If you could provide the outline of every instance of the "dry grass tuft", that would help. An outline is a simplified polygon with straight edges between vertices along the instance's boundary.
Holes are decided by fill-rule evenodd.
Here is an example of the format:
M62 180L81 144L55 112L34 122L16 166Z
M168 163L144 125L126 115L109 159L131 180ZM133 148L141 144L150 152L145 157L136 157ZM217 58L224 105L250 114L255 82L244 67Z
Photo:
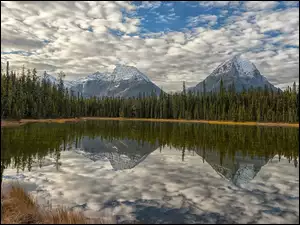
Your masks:
M38 209L35 203L29 195L25 193L25 191L21 188L17 186L12 186L11 188L5 196L1 195L2 208L1 223L10 223L17 224L15 223L29 224L36 223L41 220L40 216L38 212Z
M97 224L114 223L115 221L113 219L106 221L102 219L89 219L84 216L83 213L79 212L68 211L67 209L62 207L57 209L45 210L40 207L32 197L28 194L18 185L13 185L9 191L5 195L1 195L1 204L2 202L1 211L1 224L92 224L90 223Z
M50 224L86 224L88 223L87 218L85 218L83 214L78 212L71 212L64 208L60 208L58 209L52 210L49 212L44 212L43 219L43 223Z

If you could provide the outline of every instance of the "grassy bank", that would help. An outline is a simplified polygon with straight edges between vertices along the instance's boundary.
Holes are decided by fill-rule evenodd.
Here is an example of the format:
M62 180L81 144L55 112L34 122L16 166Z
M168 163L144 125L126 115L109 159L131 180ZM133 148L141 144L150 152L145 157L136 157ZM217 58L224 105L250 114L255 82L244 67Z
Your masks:
M57 123L78 122L84 120L104 120L135 121L142 121L165 122L173 122L194 123L218 124L225 125L237 125L256 126L260 126L283 127L292 127L299 128L299 124L297 123L283 123L261 122L243 122L225 121L203 120L196 120L174 119L162 119L140 118L120 118L100 117L82 117L78 118L58 119L24 119L16 121L8 121L10 120L1 121L1 127L5 127L18 126L23 125L27 123Z
M42 209L36 202L33 197L26 193L21 187L17 185L13 185L4 195L1 190L1 201L2 205L1 212L1 224L91 224L89 223L98 224L104 224L108 222L111 223L114 221L104 221L100 219L94 220L86 218L81 212L75 212L69 211L64 208L52 209Z
M77 122L83 119L77 118L63 118L61 119L30 119L12 120L2 120L1 123L1 127L7 127L20 126L29 123L62 123L73 122Z

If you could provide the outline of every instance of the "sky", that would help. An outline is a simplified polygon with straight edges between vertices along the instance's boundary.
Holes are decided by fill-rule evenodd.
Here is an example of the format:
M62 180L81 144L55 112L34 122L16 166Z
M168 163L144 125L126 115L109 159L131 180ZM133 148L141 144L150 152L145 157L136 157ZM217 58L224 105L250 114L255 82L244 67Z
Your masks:
M193 86L205 79L219 64L237 54L241 54L255 64L259 70L272 84L283 89L294 82L299 80L299 3L295 1L193 1L189 2L181 1L174 2L170 1L161 2L157 1L118 1L114 2L96 1L71 1L67 2L59 1L19 1L1 1L1 63L9 61L13 68L19 69L24 65L29 68L36 68L41 75L45 71L55 76L60 70L65 72L67 80L75 79L89 75L97 71L104 72L112 72L116 64L124 64L136 67L145 74L157 85L167 91L180 91L184 80L187 87Z

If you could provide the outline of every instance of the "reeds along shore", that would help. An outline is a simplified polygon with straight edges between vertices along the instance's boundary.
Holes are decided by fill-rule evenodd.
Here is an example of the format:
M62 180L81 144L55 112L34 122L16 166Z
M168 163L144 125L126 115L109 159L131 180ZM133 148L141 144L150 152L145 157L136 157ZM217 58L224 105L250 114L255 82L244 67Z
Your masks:
M161 122L174 122L195 123L215 124L226 125L235 125L254 126L258 126L281 127L292 127L299 128L299 123L288 123L256 122L247 122L227 121L205 120L197 120L175 119L162 119L140 118L133 118L111 117L78 117L76 118L71 118L49 119L31 119L11 120L7 120L1 121L1 127L10 127L23 125L29 123L57 123L78 122L88 120L118 120L122 121L126 120L130 121Z
M84 216L82 212L77 212L69 211L63 207L55 209L44 209L40 206L37 203L30 194L28 194L18 185L13 185L4 195L1 189L1 224L92 224L104 224L108 223L113 224L114 220L112 219L108 221L100 219L89 219Z

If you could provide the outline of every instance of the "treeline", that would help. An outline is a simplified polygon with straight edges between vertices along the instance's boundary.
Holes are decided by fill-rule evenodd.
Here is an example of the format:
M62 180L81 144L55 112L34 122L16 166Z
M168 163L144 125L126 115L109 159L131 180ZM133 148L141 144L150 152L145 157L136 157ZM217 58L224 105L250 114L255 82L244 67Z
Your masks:
M9 70L9 64L7 63L6 69L1 72L1 119L42 118L52 118L89 117L121 117L144 118L183 119L208 120L256 121L267 122L283 122L294 123L299 121L299 85L297 89L295 82L292 88L288 88L284 91L274 91L266 87L263 89L253 89L245 90L240 93L236 93L233 86L227 90L221 85L219 93L200 93L194 94L185 90L185 85L183 82L183 90L181 93L167 94L162 91L159 97L154 94L145 98L143 93L138 97L125 99L107 97L86 99L78 93L72 93L67 89L65 89L63 84L64 72L59 73L59 84L54 84L48 81L45 73L43 77L39 78L35 69L25 71L24 67L20 74Z
M112 142L118 140L125 146L126 140L130 140L131 148L118 146L118 153L126 155L130 157L139 154L143 155L160 148L170 147L182 151L182 160L184 160L185 152L192 151L199 155L205 160L206 156L214 154L219 159L220 165L225 160L234 162L236 156L248 158L258 158L268 160L276 155L280 157L286 157L291 162L298 162L299 150L299 144L298 129L290 128L271 127L241 126L236 127L232 126L200 124L192 123L168 123L129 121L88 121L83 122L64 124L46 124L38 123L17 127L13 129L5 128L5 133L1 128L1 165L6 168L11 166L20 170L31 169L32 165L37 165L42 166L43 157L49 155L56 159L56 166L59 167L60 151L77 148L81 148L83 138L94 139L100 142ZM112 145L107 145L106 149L102 144L98 149L94 144L89 150L86 144L86 151L92 150L92 152L108 152L115 151ZM149 144L153 149L149 148Z

